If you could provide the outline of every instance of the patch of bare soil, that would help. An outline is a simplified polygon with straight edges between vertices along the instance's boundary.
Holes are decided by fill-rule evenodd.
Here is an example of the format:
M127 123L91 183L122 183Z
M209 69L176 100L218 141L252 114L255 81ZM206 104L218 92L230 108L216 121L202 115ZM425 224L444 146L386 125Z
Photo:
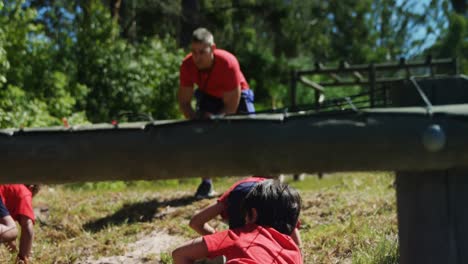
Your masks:
M124 264L155 263L160 263L160 256L161 252L166 252L185 241L186 239L182 237L170 235L166 233L158 231L154 231L149 235L143 237L134 243L128 245L128 250L122 256L116 256L104 257L96 260L92 259L88 259L82 262L78 262L77 264Z

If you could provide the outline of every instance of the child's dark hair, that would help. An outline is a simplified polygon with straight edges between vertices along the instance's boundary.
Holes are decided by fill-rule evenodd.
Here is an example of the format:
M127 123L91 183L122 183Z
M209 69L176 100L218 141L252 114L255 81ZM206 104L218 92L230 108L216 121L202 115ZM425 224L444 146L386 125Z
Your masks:
M295 189L286 184L282 183L277 180L269 179L258 183L247 195L243 201L242 210L243 215L251 217L251 209L255 208L257 212L257 219L255 223L258 225L271 227L284 234L289 235L292 233L297 224L302 204L300 195Z
M31 192L33 197L40 191L41 187L41 185L39 184L24 184Z

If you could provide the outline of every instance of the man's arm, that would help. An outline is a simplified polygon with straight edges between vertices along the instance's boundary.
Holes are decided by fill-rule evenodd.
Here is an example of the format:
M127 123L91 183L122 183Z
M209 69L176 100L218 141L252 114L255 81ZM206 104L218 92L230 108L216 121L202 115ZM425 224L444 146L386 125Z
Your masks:
M172 256L175 264L191 264L195 262L195 260L206 258L208 255L208 249L204 241L202 236L193 240L187 242L181 246L177 248L172 252Z
M23 260L26 260L26 263L31 254L32 246L34 235L33 222L30 218L23 215L19 215L18 220L19 223L21 227L21 231L20 242L18 257L19 258Z
M241 87L239 86L234 89L234 90L226 92L223 95L223 99L224 107L222 113L229 114L235 114L237 111L241 95Z
M184 87L180 86L178 90L178 101L179 107L181 111L187 119L194 119L196 115L195 111L194 110L191 105L191 101L193 96L194 91L193 87Z

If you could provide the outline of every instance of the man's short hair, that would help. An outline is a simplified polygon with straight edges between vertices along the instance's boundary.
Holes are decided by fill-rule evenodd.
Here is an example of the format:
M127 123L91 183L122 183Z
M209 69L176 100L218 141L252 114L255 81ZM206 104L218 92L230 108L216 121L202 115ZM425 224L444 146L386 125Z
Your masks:
M205 28L198 28L193 32L192 37L192 42L198 42L210 45L210 46L214 44L214 38L211 32L209 31Z
M256 225L271 227L284 234L291 235L297 224L302 204L301 198L298 191L286 184L282 183L277 180L269 179L258 183L247 195L243 201L242 210L242 215L251 217L251 209L255 207L257 213Z

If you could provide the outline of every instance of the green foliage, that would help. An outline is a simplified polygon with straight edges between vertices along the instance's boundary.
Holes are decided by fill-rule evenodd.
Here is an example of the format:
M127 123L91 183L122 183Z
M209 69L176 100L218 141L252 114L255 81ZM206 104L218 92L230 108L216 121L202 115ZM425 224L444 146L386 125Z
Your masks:
M287 62L283 57L277 58L269 51L261 51L257 49L251 49L238 54L239 60L243 61L244 65L248 66L242 68L249 83L250 87L255 93L255 100L262 102L268 102L266 108L272 108L281 107L287 102L284 102L288 90L287 83L288 83L289 71ZM269 78L265 78L264 76L269 76Z
M315 61L335 65L343 59L352 64L395 60L404 55L419 56L429 37L439 39L434 47L426 51L436 57L456 56L460 58L461 71L467 73L468 65L466 56L467 18L460 14L453 14L449 0L432 0L426 3L418 1L369 0L361 1L276 0L198 1L197 10L185 10L181 4L194 3L190 1L122 1L120 7L101 0L77 1L4 0L0 7L0 88L1 92L0 103L7 108L1 110L0 127L23 125L28 126L60 124L63 117L78 123L95 122L109 122L113 119L124 121L135 121L121 115L125 113L142 114L160 119L181 117L176 104L175 94L178 84L178 68L184 55L176 40L180 40L179 20L193 27L200 25L207 27L214 33L218 47L229 50L236 55L251 87L256 92L257 109L289 106L290 70L295 69L310 69ZM298 92L299 103L308 104L314 102L314 92L300 86ZM340 90L330 90L326 96L330 98L346 95ZM9 101L18 99L18 105L12 105Z
M0 127L19 126L40 126L61 125L63 116L67 118L70 124L93 122L108 122L119 117L122 112L141 113L160 119L174 118L179 115L176 107L175 92L178 85L178 67L184 53L176 47L176 42L169 37L160 38L154 37L142 38L140 42L133 43L118 36L119 28L104 5L99 1L76 3L66 1L40 2L24 1L6 1L0 15L0 85L0 103L3 107L0 113ZM42 14L37 16L39 8Z
M468 74L468 53L466 52L468 49L468 17L456 13L452 13L449 17L449 26L440 41L435 44L432 48L427 51L427 53L436 55L439 57L451 57L459 59L460 72L464 74Z
M108 121L118 118L120 114L124 112L149 114L156 118L161 119L173 118L177 114L175 94L178 83L178 66L183 56L181 52L176 50L175 43L166 38L162 40L154 38L133 46L122 40L117 40L113 43L103 46L101 50L86 67L79 72L85 76L82 80L85 85L91 89L87 99L86 111L93 122ZM84 55L89 58L89 55Z
M54 124L54 118L50 116L47 110L47 105L43 102L37 99L28 97L24 90L14 85L9 85L0 90L0 127L19 127L42 126L46 126Z
M86 10L79 18L79 24L78 39L76 45L78 64L77 81L90 89L86 102L85 108L89 118L93 122L108 122L114 119L118 119L121 113L126 112L138 114L149 114L155 118L162 119L172 118L176 116L175 91L178 84L178 66L183 57L182 51L178 50L175 42L169 38L160 39L156 37L145 39L138 43L132 44L127 40L118 38L115 33L118 29L116 25L105 8L97 2L88 6ZM95 42L98 38L101 42Z
M6 74L9 69L9 64L6 51L3 46L5 41L3 32L0 27L0 85L6 83Z
M33 23L37 13L36 9L24 7L25 0L16 2L8 2L3 10L0 19L3 25L0 34L3 46L0 45L0 84L0 104L2 108L0 114L0 127L19 127L60 125L62 117L72 116L75 121L86 121L84 115L76 112L74 107L78 101L82 100L87 92L86 87L71 84L67 73L55 68L53 57L56 52L52 43L44 37L44 27Z
M414 1L372 0L360 1L301 1L255 0L234 2L205 0L199 3L199 18L194 20L194 25L200 20L202 25L212 30L218 47L225 48L237 55L249 83L255 89L257 102L270 108L280 107L289 104L288 92L290 71L294 68L309 69L313 67L313 63L319 61L329 65L345 60L352 64L397 60L402 56L409 56L411 51L417 50L426 43L415 40L414 31L431 25L438 28L426 32L431 35L445 25L433 23L433 16L425 16L434 6ZM306 103L313 103L313 94L309 89L299 96ZM444 0L434 0L437 7ZM293 64L292 61L302 61L299 66ZM437 12L437 19L442 16Z
M34 9L26 8L21 8L25 1L9 2L2 11L1 21L2 29L4 36L4 48L6 52L8 62L10 66L7 72L6 77L8 83L16 85L23 88L29 76L33 71L32 63L36 58L31 55L33 49L35 48L34 43L29 44L28 36L38 33L40 31L40 27L35 26L31 23L37 13Z

